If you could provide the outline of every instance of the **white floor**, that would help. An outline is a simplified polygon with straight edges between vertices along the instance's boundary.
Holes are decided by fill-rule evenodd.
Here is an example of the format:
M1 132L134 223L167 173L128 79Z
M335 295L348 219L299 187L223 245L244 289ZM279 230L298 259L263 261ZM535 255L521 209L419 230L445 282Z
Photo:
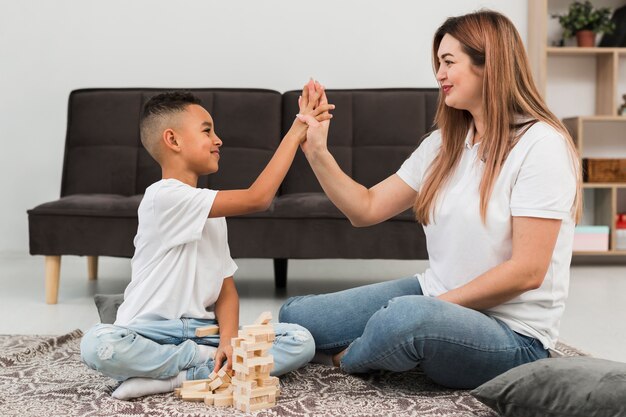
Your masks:
M99 321L92 297L97 293L121 293L129 281L130 263L128 259L100 258L100 278L96 281L88 281L86 277L86 258L66 256L62 259L59 301L58 305L48 305L44 303L43 257L3 252L0 256L0 334L62 334L78 328L84 331ZM241 301L241 324L251 323L261 311L271 310L276 318L280 306L288 296L335 291L388 279L404 277L423 270L427 264L421 261L339 260L289 261L288 291L280 293L274 292L272 260L238 259L239 270L235 276ZM561 340L600 358L626 362L626 265L614 266L573 266L571 272L570 295L561 329Z

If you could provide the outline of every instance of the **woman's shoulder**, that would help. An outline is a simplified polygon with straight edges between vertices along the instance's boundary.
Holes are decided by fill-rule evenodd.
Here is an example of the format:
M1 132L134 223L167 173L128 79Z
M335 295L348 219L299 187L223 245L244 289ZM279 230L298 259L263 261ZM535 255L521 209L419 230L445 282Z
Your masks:
M440 146L442 141L441 132L439 129L427 133L420 143L418 148L431 149L436 149Z
M567 149L567 140L561 131L548 123L543 121L529 121L519 125L519 129L521 134L517 143L514 148L517 148L518 152L527 152L538 145L541 147L547 147L559 149Z

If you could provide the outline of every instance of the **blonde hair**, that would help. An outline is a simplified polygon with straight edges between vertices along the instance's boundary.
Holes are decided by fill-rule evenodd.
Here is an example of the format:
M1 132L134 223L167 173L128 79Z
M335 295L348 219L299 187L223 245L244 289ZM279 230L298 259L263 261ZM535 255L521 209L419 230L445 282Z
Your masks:
M545 122L563 135L568 145L577 178L576 196L571 211L572 218L578 223L582 210L582 181L577 149L566 128L554 114L548 110L534 83L523 44L517 31L511 21L503 15L493 11L483 10L461 16L448 18L435 34L433 42L433 62L435 73L439 70L440 63L437 54L442 39L447 33L460 42L465 53L469 55L473 65L483 68L483 86L482 103L485 129L479 151L485 165L479 189L481 219L485 224L488 204L495 183L508 154L526 130L537 121ZM439 192L450 178L460 160L467 133L473 122L470 112L446 106L443 95L440 91L435 124L441 131L442 143L440 151L428 169L424 183L414 204L416 219L424 225L429 224ZM517 124L515 118L520 115L532 122Z

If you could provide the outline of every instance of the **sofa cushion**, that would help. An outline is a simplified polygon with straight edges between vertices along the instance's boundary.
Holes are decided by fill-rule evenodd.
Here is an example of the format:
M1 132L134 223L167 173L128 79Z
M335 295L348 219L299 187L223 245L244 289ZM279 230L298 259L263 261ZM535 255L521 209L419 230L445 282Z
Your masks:
M42 204L27 212L30 215L37 215L41 214L50 215L77 216L118 217L137 217L137 211L143 195L136 195L128 197L120 195L102 194L79 194L63 197L58 200Z
M276 218L308 218L345 219L344 215L330 200L324 193L318 193L313 192L309 193L298 193L282 195L276 198L270 216ZM412 221L414 217L410 209L393 218L392 220L405 220Z
M502 415L508 417L540 416L587 417L622 416L626 415L626 363L586 357L544 359L514 368L474 389L470 394Z
M117 310L124 300L124 294L95 294L94 299L101 323L106 324L112 324L115 322L117 314Z

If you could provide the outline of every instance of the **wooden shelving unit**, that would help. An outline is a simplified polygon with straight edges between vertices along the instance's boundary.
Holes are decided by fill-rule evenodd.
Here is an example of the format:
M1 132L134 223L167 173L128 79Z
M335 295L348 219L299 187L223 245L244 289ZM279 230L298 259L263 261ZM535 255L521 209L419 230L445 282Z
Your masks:
M529 26L528 39L528 53L535 79L541 94L545 97L547 86L550 81L548 77L548 61L553 58L564 57L580 57L580 59L595 59L595 110L593 115L581 115L565 118L563 121L575 140L581 159L587 156L587 151L599 138L585 133L588 127L602 125L607 126L624 125L618 128L619 141L623 140L623 149L626 156L626 116L620 116L616 113L619 106L617 99L620 69L620 59L626 57L626 48L616 48L594 47L589 48L549 46L548 35L548 22L551 13L550 4L557 3L563 5L564 1L529 0ZM593 224L608 225L610 229L609 248L608 252L575 252L574 255L615 256L613 255L626 256L626 250L616 250L615 218L618 211L618 192L626 193L626 183L584 183L583 188L585 193L593 193L593 197L588 199L593 201L594 215ZM593 157L615 158L612 153ZM615 1L613 5L626 5L626 0L621 3Z

